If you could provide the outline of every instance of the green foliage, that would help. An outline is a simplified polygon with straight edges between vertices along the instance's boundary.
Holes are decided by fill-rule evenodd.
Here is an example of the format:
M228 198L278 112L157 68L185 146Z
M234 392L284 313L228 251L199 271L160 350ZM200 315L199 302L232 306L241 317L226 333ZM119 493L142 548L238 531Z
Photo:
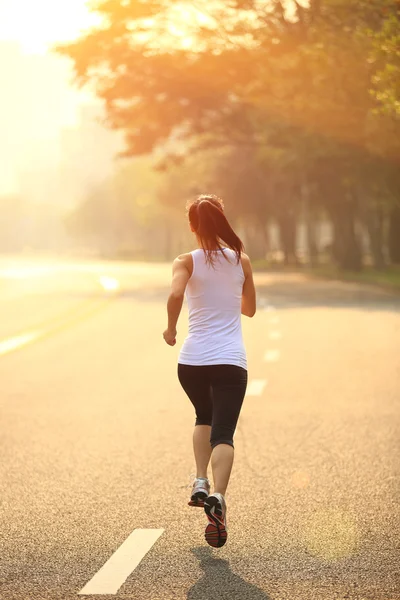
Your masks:
M399 118L400 112L400 12L397 15L391 14L384 22L381 30L375 33L370 33L373 41L372 59L375 63L376 67L376 72L373 78L374 87L373 92L383 112L388 115Z
M160 184L159 178L152 168L150 159L136 159L135 161L122 165L113 178L92 191L81 205L70 214L67 219L67 225L71 235L84 243L90 243L98 247L106 255L110 255L122 253L140 256L145 238L153 226L157 226L163 217L162 210L156 202L157 191Z
M219 193L229 196L235 216L248 219L254 218L264 225L272 217L280 223L282 236L292 245L287 234L307 198L307 207L324 209L335 225L335 255L341 266L357 268L362 264L355 223L368 215L371 233L380 214L398 198L400 146L399 109L399 35L398 2L394 0L311 0L307 3L277 1L270 2L233 0L226 2L188 3L184 19L177 0L97 0L92 6L103 16L103 25L76 42L62 47L60 51L73 59L79 83L91 82L106 105L110 125L126 132L126 156L147 154L160 149L176 158L202 148L201 157L207 167L207 177L191 164L185 183L178 186L179 168L171 174L170 192L174 188L180 198L206 180ZM172 198L166 185L163 198Z
M310 274L319 277L330 279L342 279L346 281L350 281L360 283L365 283L382 286L400 292L400 268L395 266L387 268L383 271L371 268L367 268L361 273L352 272L344 273L331 265L326 265L309 271Z

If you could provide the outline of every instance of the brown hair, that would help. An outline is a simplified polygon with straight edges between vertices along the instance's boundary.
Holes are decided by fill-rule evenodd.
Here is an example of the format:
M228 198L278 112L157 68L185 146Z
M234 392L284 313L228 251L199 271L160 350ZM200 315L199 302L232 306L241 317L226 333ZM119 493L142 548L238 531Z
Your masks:
M224 213L224 205L223 200L214 195L200 195L194 201L190 201L187 206L189 220L198 237L206 257L206 262L213 266L215 261L215 254L212 248L216 247L223 251L223 247L220 242L223 242L236 253L238 264L245 246L230 225Z

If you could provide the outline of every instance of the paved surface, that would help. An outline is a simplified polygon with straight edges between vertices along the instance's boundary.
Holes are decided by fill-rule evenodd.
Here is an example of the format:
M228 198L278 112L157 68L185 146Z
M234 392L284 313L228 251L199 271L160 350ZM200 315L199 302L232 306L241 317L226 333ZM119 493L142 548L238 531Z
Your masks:
M192 410L175 377L177 355L186 330L186 311L179 327L177 348L166 347L162 339L170 267L161 265L127 265L115 263L31 263L1 259L0 264L0 344L32 331L36 340L0 355L1 408L0 445L0 599L4 600L72 600L136 529L165 529L161 536L116 594L104 597L137 600L335 600L399 600L400 542L399 480L400 400L400 299L375 289L336 282L311 281L300 275L257 275L259 309L254 319L243 321L249 361L249 379L267 382L260 395L246 398L236 437L236 461L228 495L229 539L223 550L210 549L204 542L204 513L186 506L194 463L191 452Z

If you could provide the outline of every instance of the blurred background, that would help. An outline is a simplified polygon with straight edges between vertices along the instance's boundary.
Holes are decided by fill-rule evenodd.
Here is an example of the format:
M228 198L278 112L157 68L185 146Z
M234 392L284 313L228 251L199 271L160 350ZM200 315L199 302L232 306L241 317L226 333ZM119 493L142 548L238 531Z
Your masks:
M232 1L228 2L112 2L0 0L0 61L1 83L0 140L0 253L42 253L151 260L169 260L189 244L184 208L186 200L199 192L216 193L225 199L227 209L257 267L275 265L308 266L325 275L340 270L356 272L364 268L362 278L397 283L400 259L399 20L397 0Z
M0 599L74 600L85 585L99 594L116 594L130 600L399 600L400 279L400 0L51 0L0 0L0 524L1 540ZM237 452L228 498L229 542L217 556L204 545L204 514L187 506L195 469L192 453L193 410L176 377L178 353L187 331L186 304L178 323L177 346L163 343L172 258L195 247L185 212L185 202L200 192L222 196L227 215L244 242L256 273L257 313L253 319L242 318L250 379L235 437ZM134 539L128 551L116 554L126 539Z

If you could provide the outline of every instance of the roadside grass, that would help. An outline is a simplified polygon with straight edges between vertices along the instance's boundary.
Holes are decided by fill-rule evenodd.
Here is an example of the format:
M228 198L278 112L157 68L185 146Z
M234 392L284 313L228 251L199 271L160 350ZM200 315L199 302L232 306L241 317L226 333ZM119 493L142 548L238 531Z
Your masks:
M368 266L364 267L362 271L358 272L340 270L335 265L326 265L310 269L307 267L306 272L311 275L324 278L341 280L345 281L371 284L398 290L400 292L400 267L396 266L387 267L381 271Z
M362 271L344 271L332 264L325 264L312 268L306 265L302 266L287 266L266 260L254 260L253 265L253 271L264 271L290 273L296 272L319 278L340 280L341 281L355 282L376 285L400 291L400 266L389 266L382 270L375 269L369 266L365 266Z

